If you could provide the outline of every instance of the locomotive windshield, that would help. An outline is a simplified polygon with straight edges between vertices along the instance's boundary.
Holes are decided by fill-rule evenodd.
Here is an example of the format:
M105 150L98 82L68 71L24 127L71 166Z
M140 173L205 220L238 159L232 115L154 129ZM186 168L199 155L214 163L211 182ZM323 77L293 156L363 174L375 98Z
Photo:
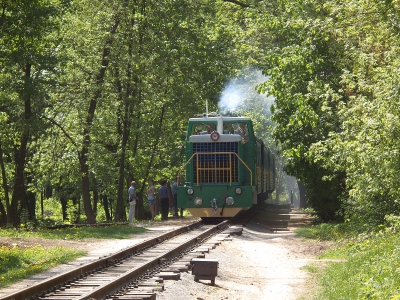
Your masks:
M216 129L216 124L214 123L207 123L203 122L205 123L197 123L193 124L192 129L191 135L196 135L209 134Z
M242 139L245 143L248 143L250 140L249 132L247 123L241 122L224 122L223 129L223 133L226 134L237 134L241 135Z

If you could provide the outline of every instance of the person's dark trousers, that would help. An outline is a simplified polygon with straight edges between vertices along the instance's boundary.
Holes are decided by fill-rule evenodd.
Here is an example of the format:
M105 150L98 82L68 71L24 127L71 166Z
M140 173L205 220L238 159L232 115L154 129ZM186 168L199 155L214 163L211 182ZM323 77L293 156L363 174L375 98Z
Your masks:
M175 215L173 216L178 217L178 213L177 198L177 194L175 194L173 195L174 199L175 214Z
M162 198L161 201L161 208L162 220L166 220L168 219L169 205L169 199L167 198Z

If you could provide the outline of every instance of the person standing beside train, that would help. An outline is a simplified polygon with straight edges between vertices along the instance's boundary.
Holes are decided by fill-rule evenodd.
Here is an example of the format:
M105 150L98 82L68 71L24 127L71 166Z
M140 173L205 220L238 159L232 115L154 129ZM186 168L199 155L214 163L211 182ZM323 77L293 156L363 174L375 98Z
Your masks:
M151 218L152 222L154 220L155 214L155 197L154 195L155 191L154 182L153 180L149 180L149 189L147 190L148 198L148 202L152 217Z
M140 200L139 199L136 194L136 182L132 180L130 188L128 189L129 201L129 206L130 204L129 211L129 221L132 222L133 222L135 217L135 213L136 201Z
M179 184L178 181L178 177L177 177L175 182L174 182L172 187L173 195L173 204L175 208L174 216L177 217L178 217L178 211L177 194L177 188ZM183 217L183 208L180 208L180 217Z
M162 220L166 220L168 219L169 205L171 201L171 194L169 189L167 186L167 182L166 180L162 180L161 182L161 186L158 190L158 196L160 200L161 206L161 208Z

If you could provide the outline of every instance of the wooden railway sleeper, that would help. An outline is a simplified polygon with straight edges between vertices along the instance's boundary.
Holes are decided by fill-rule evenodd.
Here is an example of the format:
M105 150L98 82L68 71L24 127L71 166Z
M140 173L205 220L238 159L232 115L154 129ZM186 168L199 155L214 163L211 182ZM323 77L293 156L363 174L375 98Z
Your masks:
M190 253L194 248L198 247L204 242L209 239L212 235L210 233L208 236L202 239L197 238L196 241L196 243L190 247L189 247L183 251L178 252L175 256L170 259L166 260L165 261L165 265L164 263L158 268L154 268L157 269L163 269L170 264L172 264L184 256L185 253ZM142 283L140 282L143 281L143 277L142 277L137 281L139 281L137 285L135 286L139 287ZM221 232L222 230L221 228L217 233ZM225 229L226 228L222 229L225 230Z

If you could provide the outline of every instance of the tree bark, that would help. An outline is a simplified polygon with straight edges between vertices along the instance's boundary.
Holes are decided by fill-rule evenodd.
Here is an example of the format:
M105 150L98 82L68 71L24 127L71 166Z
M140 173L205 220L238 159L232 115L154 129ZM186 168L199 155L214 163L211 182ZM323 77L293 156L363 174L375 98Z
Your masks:
M242 7L243 8L248 8L251 6L249 5L236 0L224 0L225 2L229 2Z
M128 196L126 193L124 197L125 169L126 147L127 147L130 131L130 119L132 114L129 101L130 86L128 83L125 98L124 113L122 121L122 134L121 153L119 161L119 174L118 187L116 208L114 218L117 222L122 220L126 220L125 203L124 198L125 200ZM119 92L122 93L122 88L123 87L119 86ZM131 73L128 70L128 79Z
M64 223L66 221L67 221L68 218L67 213L67 200L65 196L66 195L61 195L60 198L62 213ZM68 220L71 222L73 222L73 220Z
M103 49L102 60L101 66L98 74L96 78L96 90L90 102L87 114L86 123L83 132L83 138L82 147L79 156L80 168L82 176L82 194L84 209L88 224L94 224L96 221L94 213L92 208L90 196L89 173L88 157L91 140L91 129L95 113L97 102L101 95L102 83L103 85L106 70L109 64L109 56L111 51L110 47L114 40L112 36L111 38L107 40L106 45ZM118 22L111 27L110 33L114 35L118 26Z
M164 119L165 111L165 106L163 106L161 110L161 115L159 119L158 130L156 130L157 133L152 146L151 155L146 169L146 173L144 177L143 183L142 185L141 194L147 196L144 192L146 186L146 182L149 177L150 170L154 160L155 154L157 150L157 145L158 145L157 141L159 141L162 130L161 130ZM138 218L143 218L143 214L145 200L143 199L140 203L138 207Z
M97 190L94 190L93 193L93 210L95 217L97 214L97 207L99 200L99 194Z
M303 207L303 209L307 207L307 200L306 191L306 187L301 181L297 181L298 186L299 190L300 200L299 208L302 209Z
M0 224L4 226L7 222L7 216L9 215L10 205L9 192L5 168L3 157L3 153L2 148L0 142L0 165L2 177L2 182L3 190L5 197L5 202L6 206L5 209L1 200L0 203L0 215L1 213L0 220Z
M112 220L112 204L109 208L109 201L107 195L104 195L100 194L101 201L102 201L106 218L107 222L113 221ZM111 211L110 213L110 209L111 207Z
M27 189L25 198L26 200L26 208L28 211L29 216L29 220L36 220L36 197L34 193L28 190ZM26 176L25 174L26 180L26 185L29 186L32 182L32 176L31 174L27 174Z
M127 188L124 182L127 182L127 186L130 186L130 181L135 178L128 178L126 181L125 174L125 170L126 148L128 144L130 134L132 125L133 125L135 100L136 100L136 107L140 101L140 91L138 87L139 77L137 74L132 74L131 69L131 64L128 62L125 88L124 103L124 110L122 120L119 125L122 125L121 132L122 136L121 151L119 162L119 174L117 198L114 220L117 221L126 220L126 211L125 211L127 195ZM128 46L128 56L134 61L132 49L133 45L131 41ZM144 16L146 5L146 1L142 1L141 12ZM121 82L119 81L117 87L120 95L122 95L123 91ZM128 36L128 42L133 40L132 32L130 32ZM139 47L143 43L141 33L139 36ZM137 140L133 149L134 156L137 148ZM130 25L134 28L134 17L130 21ZM135 125L139 125L139 121L137 120ZM140 49L137 54L140 58ZM134 16L135 11L131 12ZM132 86L131 82L135 83Z
M18 205L19 203L21 208L26 208L26 191L24 181L25 167L27 151L27 146L30 135L30 126L29 122L32 114L31 109L31 89L30 85L31 77L31 64L27 63L25 66L24 75L24 89L21 96L24 102L24 118L23 131L20 140L19 148L15 147L14 151L15 155L15 179L9 215L7 215L7 222L17 226L20 224L20 217L18 213Z

